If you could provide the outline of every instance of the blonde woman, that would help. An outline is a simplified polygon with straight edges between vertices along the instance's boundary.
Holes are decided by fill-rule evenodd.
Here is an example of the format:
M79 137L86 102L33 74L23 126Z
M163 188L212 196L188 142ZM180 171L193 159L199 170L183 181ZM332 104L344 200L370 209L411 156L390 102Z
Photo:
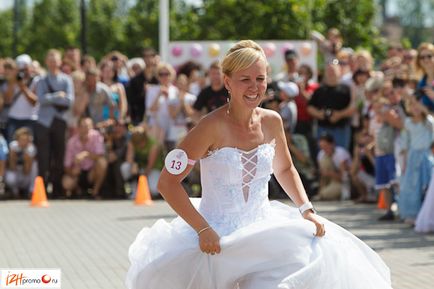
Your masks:
M241 41L229 50L222 63L225 85L231 96L229 103L207 115L189 133L179 146L190 160L186 170L175 172L170 162L162 172L159 182L159 190L167 201L180 216L170 223L160 220L151 228L144 228L129 250L131 265L127 278L127 287L131 289L146 289L168 288L172 289L213 288L231 289L318 288L391 288L388 268L372 250L351 234L340 227L315 214L303 187L288 150L281 118L276 112L257 107L265 96L267 77L266 69L267 63L263 50L254 41ZM193 160L200 160L201 165L202 193L200 204L189 199L181 183L193 166ZM295 209L278 202L268 202L268 181L273 170L277 179L300 210Z
M164 63L160 63L157 67L157 78L159 82L159 85L148 85L146 95L146 112L147 124L150 129L150 134L156 138L162 144L166 141L169 130L173 122L170 113L169 105L171 101L178 98L178 90L173 83L176 77L176 72L170 64Z
M430 43L422 43L418 48L418 52L416 65L419 70L422 71L423 75L422 79L419 82L416 89L416 97L420 99L423 104L432 112L434 111L434 45Z

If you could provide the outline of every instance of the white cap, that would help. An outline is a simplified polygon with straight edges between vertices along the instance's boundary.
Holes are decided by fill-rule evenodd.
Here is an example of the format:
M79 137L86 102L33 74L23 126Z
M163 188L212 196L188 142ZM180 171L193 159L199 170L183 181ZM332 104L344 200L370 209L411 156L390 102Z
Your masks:
M18 68L18 69L22 69L26 67L31 65L32 64L32 60L30 56L26 54L22 54L22 55L17 56L16 60L16 64Z
M146 65L143 59L144 58L137 57L135 58L131 58L133 59L128 60L127 65L128 68L130 68L134 65L136 64L140 66L141 69L145 69L146 67Z
M373 76L368 79L365 84L365 90L368 92L373 92L382 88L384 82L384 78L381 76Z
M285 93L288 97L295 97L299 95L299 89L297 84L293 82L287 82L279 81L277 84L279 89Z

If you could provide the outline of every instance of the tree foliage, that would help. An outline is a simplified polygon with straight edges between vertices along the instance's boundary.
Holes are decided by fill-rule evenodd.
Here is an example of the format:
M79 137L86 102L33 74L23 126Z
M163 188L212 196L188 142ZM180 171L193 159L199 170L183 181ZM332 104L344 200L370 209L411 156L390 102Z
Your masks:
M114 50L119 50L123 42L123 27L122 18L117 13L118 9L117 0L90 0L88 7L87 19L88 31L88 37L87 41L89 46L88 53L98 59L108 52Z
M76 0L44 0L37 2L33 8L32 16L25 27L23 27L23 36L21 39L24 48L22 52L26 52L39 59L43 59L48 48L62 48L67 46L76 45L78 41L79 31L79 11L77 8Z
M375 51L380 45L378 32L373 23L375 8L373 0L284 0L262 1L240 0L204 0L198 5L186 0L170 0L170 40L215 40L256 39L307 39L313 29L325 33L329 27L338 27L342 32L347 46L356 47L361 46ZM110 50L120 50L130 56L138 55L144 46L151 46L158 49L158 23L159 19L158 0L136 0L133 4L128 0L87 0L87 38L89 54L99 58ZM19 52L27 51L31 55L41 59L48 48L63 48L70 45L80 46L80 23L79 0L38 0L27 14L26 20L20 31ZM1 29L0 56L12 54L12 10L0 12L0 25L5 29Z
M13 23L12 10L9 10L5 11L1 11L0 14L0 27L2 27L0 30L0 57L11 56L12 56L13 37L12 33L13 27Z

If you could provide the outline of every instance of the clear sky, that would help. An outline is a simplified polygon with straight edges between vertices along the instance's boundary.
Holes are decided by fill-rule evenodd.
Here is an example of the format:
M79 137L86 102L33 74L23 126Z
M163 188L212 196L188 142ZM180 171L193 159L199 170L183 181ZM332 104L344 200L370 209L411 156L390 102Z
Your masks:
M13 0L0 0L0 10L6 9L7 8L11 6L12 6Z

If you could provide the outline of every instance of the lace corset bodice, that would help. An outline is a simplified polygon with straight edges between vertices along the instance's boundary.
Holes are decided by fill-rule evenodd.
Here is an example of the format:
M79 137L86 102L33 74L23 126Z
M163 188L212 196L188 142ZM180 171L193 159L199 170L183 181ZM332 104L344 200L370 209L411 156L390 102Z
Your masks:
M274 141L259 145L258 147L248 152L232 147L224 147L211 152L207 157L201 160L201 170L202 198L199 210L213 228L221 234L227 234L239 228L263 218L269 208L268 193L268 183L272 170L272 163L274 156Z

